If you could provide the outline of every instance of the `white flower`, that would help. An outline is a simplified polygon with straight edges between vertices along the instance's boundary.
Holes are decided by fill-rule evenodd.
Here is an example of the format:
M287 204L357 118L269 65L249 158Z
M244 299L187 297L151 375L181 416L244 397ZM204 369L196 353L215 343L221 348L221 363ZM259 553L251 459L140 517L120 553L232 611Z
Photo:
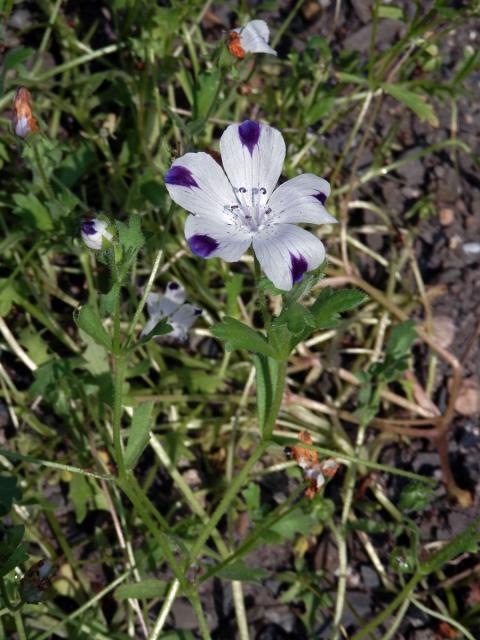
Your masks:
M88 248L94 250L99 250L108 248L114 235L108 230L108 223L102 220L97 219L93 219L86 219L82 222L81 229L81 237Z
M275 188L281 172L285 154L285 144L281 133L272 127L248 120L241 124L229 125L220 139L220 148L224 171L208 153L188 153L176 160L165 176L165 183L172 199L191 213L186 220L185 231L186 238L193 253L204 258L219 257L229 262L238 261L251 244L263 270L278 289L287 290L302 279L304 273L316 268L325 260L325 248L317 237L291 223L325 224L337 222L323 207L330 192L329 182L312 174L299 175Z
M185 290L181 285L176 282L171 282L167 284L165 294L162 296L156 293L150 293L147 298L147 308L150 318L141 333L141 336L148 335L162 319L167 319L168 324L172 326L173 331L165 335L181 341L185 341L187 337L187 333L193 324L195 320L202 312L202 310L190 304L185 304L186 295Z
M228 48L231 54L240 59L244 58L246 52L259 53L266 53L277 56L277 52L272 48L268 44L270 37L269 29L265 21L261 20L254 20L247 23L244 27L233 29L229 34L229 39Z

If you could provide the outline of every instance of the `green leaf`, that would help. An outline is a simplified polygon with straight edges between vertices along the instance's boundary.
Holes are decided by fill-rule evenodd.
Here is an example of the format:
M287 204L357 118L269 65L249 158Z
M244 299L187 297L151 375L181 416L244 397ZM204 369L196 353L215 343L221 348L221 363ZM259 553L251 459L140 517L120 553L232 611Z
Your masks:
M41 231L51 231L53 228L53 224L51 216L48 210L33 193L27 195L21 194L14 194L13 199L16 205L15 213L25 219L29 225Z
M143 336L132 346L132 350L137 348L137 347L147 343L152 338L157 336L166 335L172 332L173 328L168 322L168 318L163 318L157 323L149 333Z
M220 569L216 575L224 579L246 582L258 582L262 579L267 577L271 574L264 569L248 567L243 561L236 561Z
M276 360L260 355L255 355L253 358L256 370L256 383L257 405L257 410L259 426L262 433L264 428L269 409L273 400L273 392L278 370L278 365Z
M14 552L20 544L23 538L25 531L25 527L22 525L15 525L4 527L0 525L1 542L0 549L0 567L4 564Z
M105 347L110 352L112 348L112 344L110 336L103 326L101 320L93 306L89 305L83 305L74 315L74 319L78 327L81 329L91 337L99 344Z
M244 277L242 274L236 273L229 279L225 286L227 294L227 315L232 316L238 314L238 310L237 297L241 294Z
M340 314L356 307L364 301L367 296L359 290L355 289L334 290L329 287L325 287L321 292L311 309L311 311L315 319L315 329L324 329L336 327L340 319Z
M69 484L69 497L73 504L75 511L75 517L78 524L82 523L87 513L87 506L88 502L93 496L93 492L91 487L88 482L87 478L81 474L74 474Z
M30 48L18 47L20 48L11 49L5 56L3 62L3 69L2 71L3 75L7 71L15 68L26 60L34 54L34 50Z
M6 317L10 312L13 305L16 300L16 296L15 283L14 279L6 278L0 278L0 317Z
M118 231L119 242L127 255L134 255L145 245L145 239L141 227L141 218L137 215L131 215L128 221L128 224L118 221L116 223Z
M416 328L416 324L414 320L408 320L394 326L391 330L386 349L386 353L396 359L400 359L409 355L414 341L417 337Z
M0 567L0 576L4 576L16 567L25 562L28 558L28 550L29 546L28 543L21 543L12 554Z
M337 79L341 82L359 84L367 84L368 82L367 78L349 73L337 71L336 73Z
M315 328L316 322L315 318L309 310L298 303L289 306L286 310L285 318L288 329L292 334L297 335L306 330Z
M115 283L108 292L100 296L100 308L102 313L109 316L113 315L115 307L116 302L120 293L120 288L121 288L119 283Z
M154 405L154 401L149 401L141 404L135 408L133 413L129 436L125 453L125 464L128 469L133 469L148 443L149 439L151 415Z
M195 93L195 118L203 120L208 114L210 108L217 94L219 88L220 78L220 72L218 68L213 68L213 71L204 72L199 75L196 92Z
M419 118L421 120L427 121L431 126L436 127L440 124L432 106L426 102L426 97L409 89L406 88L405 85L384 83L382 86L383 90L390 95L413 111Z
M402 8L394 6L380 5L378 8L378 18L384 18L396 20L403 20L403 12ZM381 29L381 24L380 27Z
M314 102L309 108L304 117L304 121L305 125L309 126L317 122L323 118L330 113L333 108L335 103L335 99L330 96L321 95L323 96L318 96Z
M309 535L316 524L313 518L298 508L287 513L286 515L271 526L270 530L281 536L282 538L291 540L299 533L305 535Z
M150 578L136 583L120 585L115 591L114 595L117 600L123 600L133 598L144 599L163 598L167 589L167 582L158 579Z
M258 484L252 482L241 492L244 498L246 503L247 509L251 517L255 517L259 514L260 508L260 488Z
M407 513L415 511L423 511L428 506L432 499L434 492L433 488L428 485L411 482L402 491L400 497L398 506L401 511Z
M10 476L0 475L0 517L6 516L12 507L13 502L20 499L21 495L21 491L17 486L17 478ZM1 545L0 547L0 553L1 551Z
M245 349L248 351L261 354L265 356L275 358L277 355L275 351L264 336L256 330L229 316L225 316L224 320L211 328L212 334L221 340L225 341L225 351L232 351L238 349Z

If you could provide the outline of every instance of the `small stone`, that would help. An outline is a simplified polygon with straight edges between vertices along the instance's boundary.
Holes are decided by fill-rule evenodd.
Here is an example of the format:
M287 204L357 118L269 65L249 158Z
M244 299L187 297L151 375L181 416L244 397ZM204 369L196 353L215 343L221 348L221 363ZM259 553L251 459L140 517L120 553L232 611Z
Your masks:
M462 380L459 392L455 402L455 410L463 416L470 416L480 414L480 382L474 377Z
M372 8L373 2L370 0L351 0L351 3L356 14L361 21L361 22L365 24L370 22L372 18Z
M455 234L457 235L452 236L449 241L449 249L455 250L461 243L462 239L459 235Z
M464 252L468 255L473 256L475 256L480 255L480 243L478 242L467 242L469 243L464 243L462 247Z
M455 334L455 324L451 318L443 315L433 316L433 332L435 340L441 347L446 349L452 344Z
M453 209L451 208L445 207L440 209L439 213L439 217L440 223L442 226L446 226L450 225L454 221L455 213Z

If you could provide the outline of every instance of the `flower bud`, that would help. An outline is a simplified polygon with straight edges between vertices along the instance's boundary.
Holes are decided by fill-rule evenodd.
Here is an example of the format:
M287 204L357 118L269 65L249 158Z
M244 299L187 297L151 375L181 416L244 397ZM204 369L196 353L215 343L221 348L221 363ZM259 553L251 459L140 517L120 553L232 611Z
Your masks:
M109 248L113 238L113 233L109 230L110 228L107 222L94 218L88 218L83 221L81 227L81 233L82 239L88 248L94 250L100 250Z
M13 125L15 134L24 139L28 134L38 132L38 124L32 113L32 102L30 92L24 86L17 89L14 101L14 110Z

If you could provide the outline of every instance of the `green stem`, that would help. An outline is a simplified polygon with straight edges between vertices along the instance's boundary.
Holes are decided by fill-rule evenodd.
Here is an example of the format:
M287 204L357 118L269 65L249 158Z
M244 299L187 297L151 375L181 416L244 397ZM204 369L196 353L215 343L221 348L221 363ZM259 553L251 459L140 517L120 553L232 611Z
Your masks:
M120 479L125 479L126 471L123 454L123 447L121 433L121 425L123 393L123 389L126 371L126 359L122 356L114 357L114 365L115 369L114 376L114 396L113 419L113 440L116 463Z
M202 548L219 521L228 509L231 503L237 495L240 489L246 481L249 473L268 447L271 442L264 440L258 446L242 468L240 472L236 475L224 496L207 523L206 522L199 536L190 551L189 564L196 559Z
M175 601L180 584L178 580L174 578L169 588L153 630L148 640L158 640L171 609Z
M357 462L353 462L348 469L345 481L345 487L344 504L342 512L341 527L339 531L335 529L332 522L332 528L337 541L339 560L339 573L335 606L333 640L337 639L339 635L339 629L345 604L346 585L348 564L346 536L349 516L352 505L356 479L357 469ZM358 456L360 448L363 444L367 423L364 422L359 425L355 447L355 456Z
M288 362L286 360L278 363L275 384L275 388L269 413L264 426L263 435L263 440L268 441L271 439L277 418L280 410L284 392L286 379Z
M14 615L17 630L18 636L18 640L28 640L20 611L15 611L13 615Z
M175 577L179 582L181 587L184 592L188 592L189 588L189 583L185 575L174 556L169 544L167 540L160 530L158 526L152 519L149 513L145 510L144 506L135 491L129 483L127 477L119 481L119 486L131 502L144 523L157 542L164 555L166 561L169 565L171 570Z
M367 635L372 633L377 627L390 617L393 613L404 601L409 599L416 586L423 576L419 573L416 573L410 580L396 597L384 610L362 629L353 636L352 640L360 640Z
M210 633L203 610L198 592L196 590L192 590L190 594L190 600L198 621L199 626L199 630L201 634L203 640L211 640L211 637Z
M51 187L48 179L43 165L43 161L38 150L38 145L36 139L32 145L33 152L36 164L42 185L42 189L49 200L55 201L55 195Z

